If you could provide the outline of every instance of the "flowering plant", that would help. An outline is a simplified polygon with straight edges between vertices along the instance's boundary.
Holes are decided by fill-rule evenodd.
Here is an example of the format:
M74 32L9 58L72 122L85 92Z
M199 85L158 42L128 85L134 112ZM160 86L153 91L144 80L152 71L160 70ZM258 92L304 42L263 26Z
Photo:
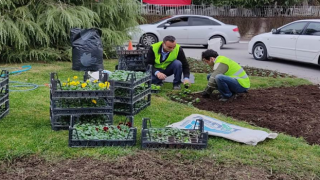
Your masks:
M131 125L131 124L132 123L128 122L124 124L123 123L119 123L119 125L102 125L82 124L78 124L74 125L74 129L77 131L73 131L73 139L84 140L122 140L133 139L133 133L134 132L130 131Z
M68 82L63 82L61 85L61 89L64 90L104 90L109 89L110 85L111 84L107 81L104 83L100 82L97 80L92 81L88 80L86 82L82 82L78 81L78 77L76 76L75 75L71 81L69 77L67 81Z

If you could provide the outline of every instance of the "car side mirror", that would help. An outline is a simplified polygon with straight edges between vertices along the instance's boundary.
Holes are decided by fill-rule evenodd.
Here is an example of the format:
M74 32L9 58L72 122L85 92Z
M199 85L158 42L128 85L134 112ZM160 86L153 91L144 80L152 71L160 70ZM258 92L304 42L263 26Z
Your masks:
M271 30L272 34L278 34L279 30L277 29L273 29Z
M165 23L167 24L164 24L164 29L165 29L171 25L169 23Z

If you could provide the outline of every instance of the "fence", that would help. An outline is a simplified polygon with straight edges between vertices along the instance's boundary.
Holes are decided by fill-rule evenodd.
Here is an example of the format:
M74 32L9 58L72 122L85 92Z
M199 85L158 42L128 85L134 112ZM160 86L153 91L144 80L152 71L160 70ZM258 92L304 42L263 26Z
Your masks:
M172 15L187 14L198 15L215 16L238 17L274 17L285 16L290 17L313 16L320 16L320 6L294 6L290 7L272 6L267 6L259 8L253 8L249 9L245 8L233 8L226 6L222 7L195 5L182 6L180 5L161 5L143 4L141 7L141 14L146 15Z

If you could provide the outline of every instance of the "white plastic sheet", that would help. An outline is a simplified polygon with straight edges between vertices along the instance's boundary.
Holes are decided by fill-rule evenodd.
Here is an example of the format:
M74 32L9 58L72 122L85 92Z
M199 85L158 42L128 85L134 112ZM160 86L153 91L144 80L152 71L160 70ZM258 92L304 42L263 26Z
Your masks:
M268 133L264 131L258 130L254 130L234 125L227 123L217 119L199 114L192 114L181 121L170 125L166 127L170 127L182 129L193 129L196 121L198 119L203 119L204 123L204 132L208 132L209 136L217 136L232 140L234 141L243 143L249 145L257 145L257 143L263 141L267 138L275 139L276 138L278 134L276 133Z

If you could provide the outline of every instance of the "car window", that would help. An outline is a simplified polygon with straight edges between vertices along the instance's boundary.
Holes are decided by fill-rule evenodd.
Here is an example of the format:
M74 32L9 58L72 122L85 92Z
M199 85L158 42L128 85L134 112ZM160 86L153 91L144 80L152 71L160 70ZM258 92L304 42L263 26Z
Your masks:
M216 25L220 25L220 24L214 21L207 18L196 17L192 17L192 26L207 26Z
M279 34L285 34L296 35L300 35L302 32L307 23L308 22L296 22L298 23L294 23L284 27L280 29Z
M304 33L304 35L307 35L320 36L320 23L312 22L307 26L307 27Z
M170 27L174 27L187 26L189 25L188 20L190 18L186 17L181 17L177 18L171 19L165 22L158 26L158 28L160 28L164 27L165 24L168 23L170 24Z
M170 27L186 26L188 26L188 17L179 17L181 18L176 18L171 20L170 19L168 23L170 24Z

